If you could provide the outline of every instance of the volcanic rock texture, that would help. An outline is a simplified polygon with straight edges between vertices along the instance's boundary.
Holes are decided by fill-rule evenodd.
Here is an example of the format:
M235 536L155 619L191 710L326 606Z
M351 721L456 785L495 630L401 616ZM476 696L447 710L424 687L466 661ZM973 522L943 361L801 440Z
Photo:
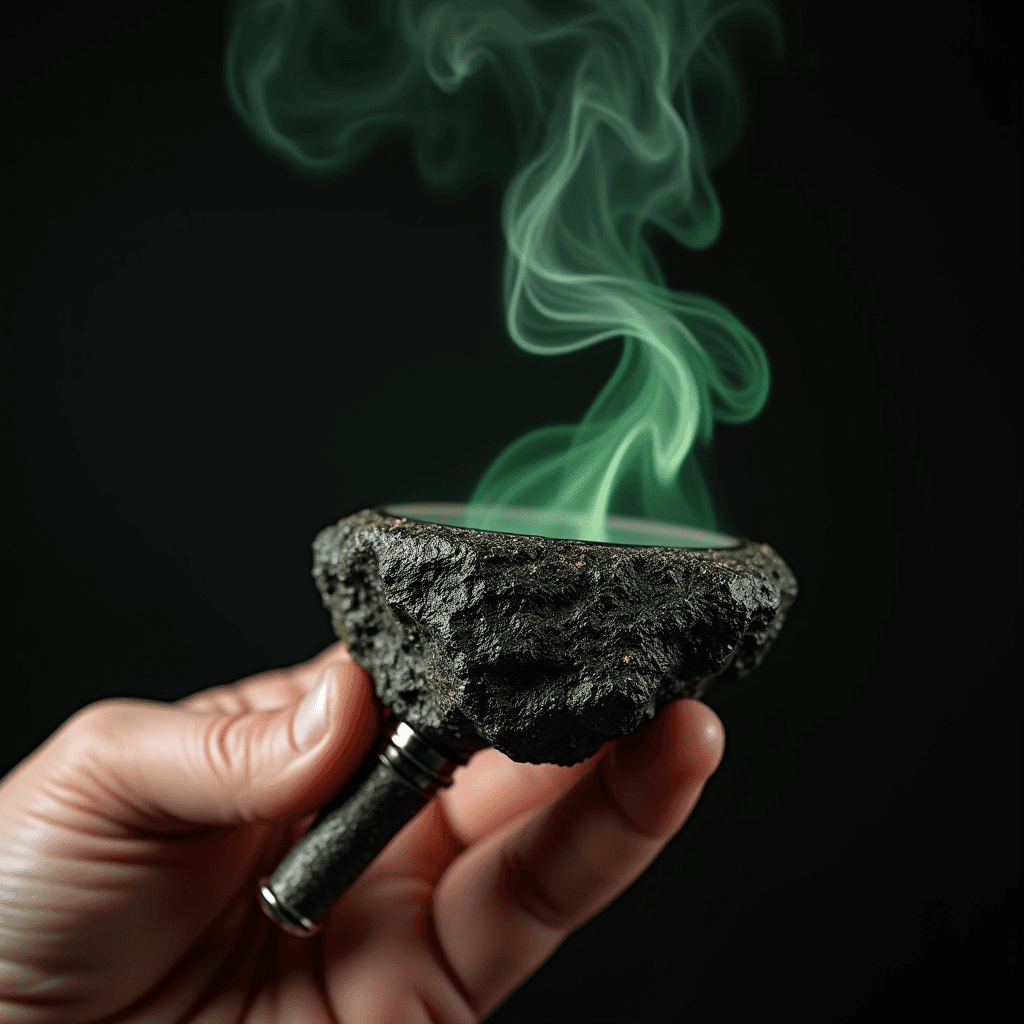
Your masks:
M779 632L798 591L793 573L768 545L750 542L726 551L632 546L522 536L431 524L364 510L320 532L314 543L314 577L337 633L348 645L355 660L373 676L378 697L413 728L442 747L466 751L490 744L517 761L569 765L592 755L604 741L633 732L674 697L700 697L711 680L742 677L758 665Z

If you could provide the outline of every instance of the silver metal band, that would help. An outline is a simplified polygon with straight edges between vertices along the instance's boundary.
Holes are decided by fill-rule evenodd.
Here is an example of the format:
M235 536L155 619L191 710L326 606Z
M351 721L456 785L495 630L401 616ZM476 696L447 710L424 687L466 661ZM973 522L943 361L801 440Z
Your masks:
M269 876L265 876L260 879L258 887L260 907L266 916L288 933L305 938L310 937L320 930L320 924L312 921L288 907L279 900L271 887Z
M452 772L463 762L448 758L435 750L405 722L399 721L391 732L391 743L400 750L423 770L434 775L440 780L450 783Z
M453 770L464 762L446 757L432 747L406 723L396 720L385 735L388 741L382 752L378 755L381 762L393 770L402 782L427 799L440 788L451 786Z

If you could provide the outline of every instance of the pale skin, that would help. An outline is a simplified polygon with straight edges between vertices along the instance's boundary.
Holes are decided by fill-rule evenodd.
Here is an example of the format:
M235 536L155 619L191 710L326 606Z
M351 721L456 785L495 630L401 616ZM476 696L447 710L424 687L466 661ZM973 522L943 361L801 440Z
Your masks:
M613 900L642 873L686 820L723 755L724 729L713 711L696 700L676 700L634 736L606 744L593 758L572 767L516 764L494 750L479 751L456 775L456 781L407 825L325 916L322 933L306 940L282 933L258 910L254 888L371 749L381 723L369 679L339 643L309 662L202 692L175 704L130 700L103 701L79 712L0 783L0 1020L25 1024L304 1022L308 1024L468 1024L482 1020L543 963L569 934ZM302 698L326 677L325 733L303 752L296 737L295 715Z

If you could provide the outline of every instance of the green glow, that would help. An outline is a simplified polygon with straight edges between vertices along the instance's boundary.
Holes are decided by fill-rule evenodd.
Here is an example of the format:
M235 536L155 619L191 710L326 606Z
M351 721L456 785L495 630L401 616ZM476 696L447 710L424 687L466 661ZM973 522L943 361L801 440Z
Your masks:
M611 339L623 339L620 364L579 424L542 427L513 442L491 465L474 491L468 525L497 529L503 506L525 506L557 513L557 535L607 541L610 511L624 508L654 519L715 527L712 502L693 453L696 442L710 443L714 420L738 424L758 414L768 395L769 369L755 337L721 303L667 288L645 235L656 228L694 250L709 246L720 232L721 211L708 174L712 150L723 151L738 133L742 110L737 83L716 33L723 20L756 15L777 32L772 10L761 2L726 3L692 0L584 0L575 3L382 1L356 27L337 4L324 0L252 0L238 5L227 54L227 82L232 101L258 139L307 173L334 173L354 163L386 132L411 131L423 177L439 188L455 188L494 159L480 82L497 81L511 109L518 136L518 164L503 201L502 219L507 248L504 282L508 331L518 346L537 355L568 353Z
M702 550L735 548L743 544L741 539L716 532L678 524L614 515L607 517L607 541L617 544L689 548ZM546 537L572 537L581 527L581 515L527 507L503 506L483 509L492 529L505 533ZM387 505L383 510L394 516L451 526L475 528L481 509L458 503L431 502Z

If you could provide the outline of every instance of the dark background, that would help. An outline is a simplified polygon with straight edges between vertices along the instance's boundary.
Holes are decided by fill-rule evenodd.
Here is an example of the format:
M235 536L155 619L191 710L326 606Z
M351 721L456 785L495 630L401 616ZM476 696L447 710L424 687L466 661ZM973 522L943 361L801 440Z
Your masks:
M721 241L701 255L661 247L670 282L724 300L762 339L774 369L773 395L755 424L719 430L714 473L725 526L772 543L796 570L802 594L778 646L755 678L708 694L727 727L726 758L689 823L633 889L577 934L493 1017L493 1021L846 1021L931 1012L984 1018L1020 1002L1021 748L1020 679L1011 662L1020 616L1020 491L1015 406L1020 391L1021 175L1018 91L1008 5L835 3L782 7L789 48L775 66L751 43L744 56L751 107L743 142L715 174L726 217ZM387 145L357 171L329 184L302 180L251 142L229 107L220 76L227 12L211 3L41 3L4 7L2 326L5 632L2 774L84 704L111 694L167 698L309 657L333 639L309 575L311 537L344 514L387 499L464 499L493 455L527 427L579 417L615 363L617 345L555 361L520 355L504 337L499 307L500 181L486 180L444 199L421 186L404 145Z

